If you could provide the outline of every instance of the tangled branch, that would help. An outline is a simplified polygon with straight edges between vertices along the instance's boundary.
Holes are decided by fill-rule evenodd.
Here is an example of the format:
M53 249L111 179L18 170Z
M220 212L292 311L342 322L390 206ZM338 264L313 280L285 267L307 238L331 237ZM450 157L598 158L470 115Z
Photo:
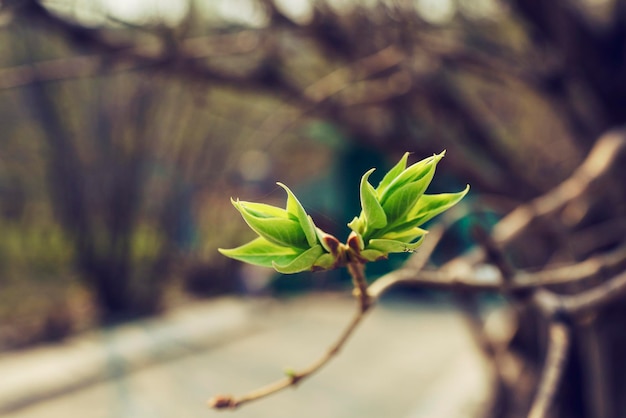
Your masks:
M534 398L528 416L532 418L546 417L558 392L572 342L571 336L580 314L598 311L626 295L626 243L622 243L610 251L598 253L582 261L556 267L548 267L535 271L517 269L507 259L504 248L511 245L536 222L546 222L556 217L564 218L565 208L599 196L598 190L605 186L605 181L626 150L626 136L620 132L613 132L600 139L588 158L572 176L551 192L517 208L496 225L491 234L479 230L477 237L483 251L477 256L461 256L437 270L423 269L445 230L442 226L433 229L420 252L411 257L404 267L380 277L365 289L360 281L355 281L356 295L359 299L359 309L352 320L338 339L319 360L300 372L291 373L282 380L238 398L227 396L216 396L208 403L214 408L233 408L296 385L316 372L337 355L377 300L396 285L407 285L445 290L458 294L478 292L495 292L503 294L514 303L534 307L545 319L548 325L547 351ZM574 293L561 293L558 289L568 285L593 283ZM578 224L565 216L570 225ZM359 276L359 271L355 270L351 274Z

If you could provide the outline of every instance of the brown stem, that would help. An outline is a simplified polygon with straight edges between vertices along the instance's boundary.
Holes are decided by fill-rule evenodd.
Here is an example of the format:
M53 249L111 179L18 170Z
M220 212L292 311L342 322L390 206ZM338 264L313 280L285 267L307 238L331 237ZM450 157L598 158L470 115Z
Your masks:
M359 301L361 312L365 313L372 305L372 299L368 291L368 287L364 272L365 268L364 263L357 261L352 261L346 264L352 278L354 286L354 292Z
M555 321L550 324L549 333L549 343L545 363L537 392L528 416L530 418L545 418L554 400L564 369L570 343L570 331L566 324Z
M364 264L358 261L354 261L347 264L348 269L352 277L355 288L354 291L358 297L359 303L359 309L356 313L351 321L333 345L316 361L301 371L289 373L286 377L268 385L252 391L238 398L228 395L218 395L212 398L208 402L209 406L216 409L234 409L246 403L261 399L290 387L296 385L316 372L329 362L333 357L337 355L364 317L366 313L373 304L367 288L367 283L364 272Z
M247 394L237 398L227 395L218 395L212 398L208 402L209 406L216 409L233 409L247 403L261 399L290 387L296 385L319 370L330 361L333 357L337 355L354 331L365 315L365 311L359 310L334 344L329 348L325 354L316 361L304 369L298 372L289 373L286 377L268 385L252 391Z
M623 272L600 284L594 287L576 294L568 295L561 295L546 289L540 289L535 292L532 300L547 317L558 317L559 315L572 316L586 312L599 309L623 297L626 293L626 273Z

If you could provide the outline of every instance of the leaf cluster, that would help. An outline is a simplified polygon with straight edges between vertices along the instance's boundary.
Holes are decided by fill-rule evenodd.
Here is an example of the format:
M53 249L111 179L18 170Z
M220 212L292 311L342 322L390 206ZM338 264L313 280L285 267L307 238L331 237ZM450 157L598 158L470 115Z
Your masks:
M437 164L445 156L445 151L407 166L409 153L405 153L398 163L385 175L375 189L368 180L375 168L368 171L361 178L360 187L361 213L347 225L352 231L345 243L318 228L291 190L282 183L276 183L287 192L287 203L285 209L261 203L231 200L246 222L259 236L247 244L231 249L218 249L222 254L241 261L274 269L282 273L295 273L307 270L322 270L331 269L352 262L364 263L385 258L391 253L410 252L419 247L427 231L419 226L458 203L468 192L469 186L458 193L424 194L433 178Z

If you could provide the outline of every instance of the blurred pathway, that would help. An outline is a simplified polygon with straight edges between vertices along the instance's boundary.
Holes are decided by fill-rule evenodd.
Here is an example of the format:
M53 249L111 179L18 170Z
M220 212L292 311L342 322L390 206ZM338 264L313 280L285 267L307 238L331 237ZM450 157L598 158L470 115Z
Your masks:
M143 321L116 329L84 336L57 347L45 347L0 358L0 415L17 418L160 418L232 416L238 418L316 418L320 417L403 418L472 417L487 396L488 386L484 365L460 316L451 310L387 303L375 308L339 356L318 373L297 388L245 406L235 412L209 410L204 403L215 393L243 393L279 378L285 368L299 369L318 357L338 334L353 312L355 302L348 298L318 295L283 303L225 299L197 304L155 320Z

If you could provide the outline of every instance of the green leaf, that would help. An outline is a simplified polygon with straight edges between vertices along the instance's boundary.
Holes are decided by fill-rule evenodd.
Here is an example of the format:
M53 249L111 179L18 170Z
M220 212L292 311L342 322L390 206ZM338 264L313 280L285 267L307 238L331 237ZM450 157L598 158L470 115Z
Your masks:
M366 229L365 222L362 218L359 218L355 217L347 226L353 231L359 234L363 235Z
M391 231L385 233L378 238L385 239L390 239L408 243L412 242L416 239L428 233L429 232L425 230L417 227L410 227L401 229L400 227Z
M303 252L291 261L286 263L273 261L272 265L276 271L285 274L291 274L313 269L312 268L316 261L324 252L321 245L317 245Z
M368 178L375 169L374 168L363 174L360 184L360 195L361 203L366 222L366 228L378 229L383 228L387 223L387 219L385 212L380 204L375 190L368 181Z
M259 217L256 210L247 210L250 205L248 202L243 202L237 201L235 205L248 225L257 233L262 237L275 244L282 246L302 248L308 248L309 246L305 235L299 222L290 218L274 217Z
M270 205L261 203L251 202L235 200L231 198L231 202L240 212L240 206L245 207L246 211L250 214L259 218L289 218L289 214L286 210Z
M302 205L290 189L285 185L279 182L276 183L285 190L288 195L286 211L297 219L301 226L306 238L307 242L310 247L314 246L317 242L314 223L310 216L308 216Z
M387 172L381 181L376 189L380 197L384 193L386 188L391 184L394 179L398 176L406 169L406 165L408 160L409 152L406 152L396 165L392 169Z
M225 249L219 248L218 251L228 257L251 264L266 267L273 268L273 262L277 262L281 264L288 264L297 258L300 253L292 248L284 247L276 245L268 241L263 238L259 237L248 243L236 248L230 249Z
M367 249L376 250L381 252L385 254L389 253L410 252L414 250L421 245L422 239L414 243L408 243L396 240L384 239L371 239L367 245Z
M361 251L359 255L366 260L371 262L376 261L387 258L387 254L377 250L370 249L366 249L362 251Z
M322 270L328 270L334 268L338 260L334 255L328 253L324 253L314 262L313 269Z
M424 195L420 198L408 217L411 221L413 225L418 226L423 224L443 212L449 209L458 203L469 191L469 184L463 191L456 193L446 193L431 195Z
M435 195L423 195L434 175L437 164L444 155L445 151L440 154L427 158L407 167L408 153L387 173L375 189L368 181L374 169L367 171L361 178L360 187L361 213L348 224L352 230L345 244L316 227L313 221L291 190L282 183L277 183L288 195L285 209L265 204L231 200L246 222L260 237L237 248L219 250L223 255L245 262L266 267L272 267L283 274L295 273L307 270L330 269L344 264L353 257L360 262L375 261L387 257L388 253L413 251L421 245L426 231L417 227L458 203L468 192L469 186L461 192Z
M405 186L420 180L425 177L430 177L428 184L434 174L434 168L445 154L445 150L444 152L422 160L413 164L406 169L391 182L384 192L379 192L380 201L384 208L385 204L389 198L399 190Z
M415 182L410 183L395 191L383 205L383 207L387 215L388 223L391 224L400 219L412 210L430 183L434 174L434 166L432 166L428 173Z

